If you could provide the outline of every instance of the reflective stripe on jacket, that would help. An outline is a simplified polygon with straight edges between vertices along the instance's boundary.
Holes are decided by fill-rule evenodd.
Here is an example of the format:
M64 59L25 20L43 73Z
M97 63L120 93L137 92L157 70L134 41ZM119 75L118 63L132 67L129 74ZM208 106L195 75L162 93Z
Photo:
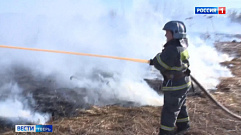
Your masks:
M189 63L188 58L189 60L189 55L186 47L183 47L178 39L173 39L165 44L164 47L164 48L161 53L159 53L154 57L153 62L153 63L156 69L157 69L160 71L164 78L163 85L163 91L172 91L179 90L185 88L190 87L191 84L190 79L189 77L185 77L184 73L187 69L189 67ZM174 79L177 78L179 79Z

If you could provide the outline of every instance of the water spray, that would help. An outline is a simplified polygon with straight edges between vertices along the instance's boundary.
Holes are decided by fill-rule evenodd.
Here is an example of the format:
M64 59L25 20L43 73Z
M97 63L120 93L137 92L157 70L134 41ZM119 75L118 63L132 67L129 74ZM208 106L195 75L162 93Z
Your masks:
M22 50L37 51L45 52L58 53L66 54L79 55L86 56L97 57L108 58L121 60L125 60L134 62L145 63L149 64L151 62L148 60L140 59L130 58L122 57L110 56L104 55L90 54L86 53L70 52L65 51L49 50L45 49L29 48L20 47L12 46L0 45L1 48L18 49ZM226 113L235 118L241 120L241 116L235 114L225 107L214 98L199 82L191 75L191 78L193 82L197 84L197 85L211 100L212 101Z

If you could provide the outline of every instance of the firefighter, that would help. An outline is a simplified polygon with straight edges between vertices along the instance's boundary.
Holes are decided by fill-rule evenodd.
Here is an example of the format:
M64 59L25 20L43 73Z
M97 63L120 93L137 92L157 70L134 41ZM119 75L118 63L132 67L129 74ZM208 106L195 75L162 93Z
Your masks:
M167 32L165 34L167 41L162 52L157 54L153 59L150 59L150 65L154 65L155 68L158 69L163 76L164 80L163 81L162 90L164 94L164 104L162 109L161 120L159 135L170 135L187 131L190 127L188 114L185 102L186 102L187 93L191 87L190 70L188 69L189 65L189 60L188 62L189 57L187 49L188 45L186 34L186 28L183 22L179 21L170 21L165 24L163 29Z

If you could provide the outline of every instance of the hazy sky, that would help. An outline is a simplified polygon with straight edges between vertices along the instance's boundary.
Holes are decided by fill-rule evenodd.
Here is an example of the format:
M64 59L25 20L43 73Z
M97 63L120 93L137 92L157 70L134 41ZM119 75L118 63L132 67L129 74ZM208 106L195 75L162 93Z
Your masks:
M241 8L241 1L239 0L195 0L197 1L193 0L178 0L181 1L187 5L194 6L203 6L210 7L214 6L215 7L219 7L223 6L229 8ZM133 2L137 1L135 0L101 0L101 1L109 6L116 7L124 6L126 8L132 7ZM171 1L169 0L160 0L163 1ZM176 0L172 0L174 4ZM143 1L147 1L149 0L145 0ZM152 1L154 0L150 0L148 1Z
M182 5L185 5L186 9L184 10L188 10L190 11L195 9L193 8L197 6L216 7L225 7L228 9L227 10L231 8L241 8L241 0L172 0L173 2L173 4L178 4L182 3ZM0 0L0 13L9 12L20 12L24 11L21 9L30 9L33 7L37 7L37 0L20 0L22 1L16 0ZM124 9L127 11L133 8L133 3L138 1L142 1L144 2L148 0L92 0L93 1L98 1L98 2L106 5L107 7L116 9L120 10ZM46 1L46 6L47 4L47 3L51 3L54 1L57 3L64 0L60 0L56 1L54 0L43 0L41 1ZM161 0L161 3L169 2L170 4L170 0ZM76 2L76 0L71 0L74 2ZM154 0L150 0L148 1L152 1Z

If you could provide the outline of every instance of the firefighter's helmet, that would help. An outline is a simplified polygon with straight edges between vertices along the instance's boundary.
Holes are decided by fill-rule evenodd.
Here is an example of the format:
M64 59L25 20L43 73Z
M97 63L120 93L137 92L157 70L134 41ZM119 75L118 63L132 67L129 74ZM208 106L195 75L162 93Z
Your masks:
M173 38L176 39L181 39L186 38L186 28L183 22L179 21L169 21L171 22L167 22L164 26L163 30L168 30L172 31L173 35Z

